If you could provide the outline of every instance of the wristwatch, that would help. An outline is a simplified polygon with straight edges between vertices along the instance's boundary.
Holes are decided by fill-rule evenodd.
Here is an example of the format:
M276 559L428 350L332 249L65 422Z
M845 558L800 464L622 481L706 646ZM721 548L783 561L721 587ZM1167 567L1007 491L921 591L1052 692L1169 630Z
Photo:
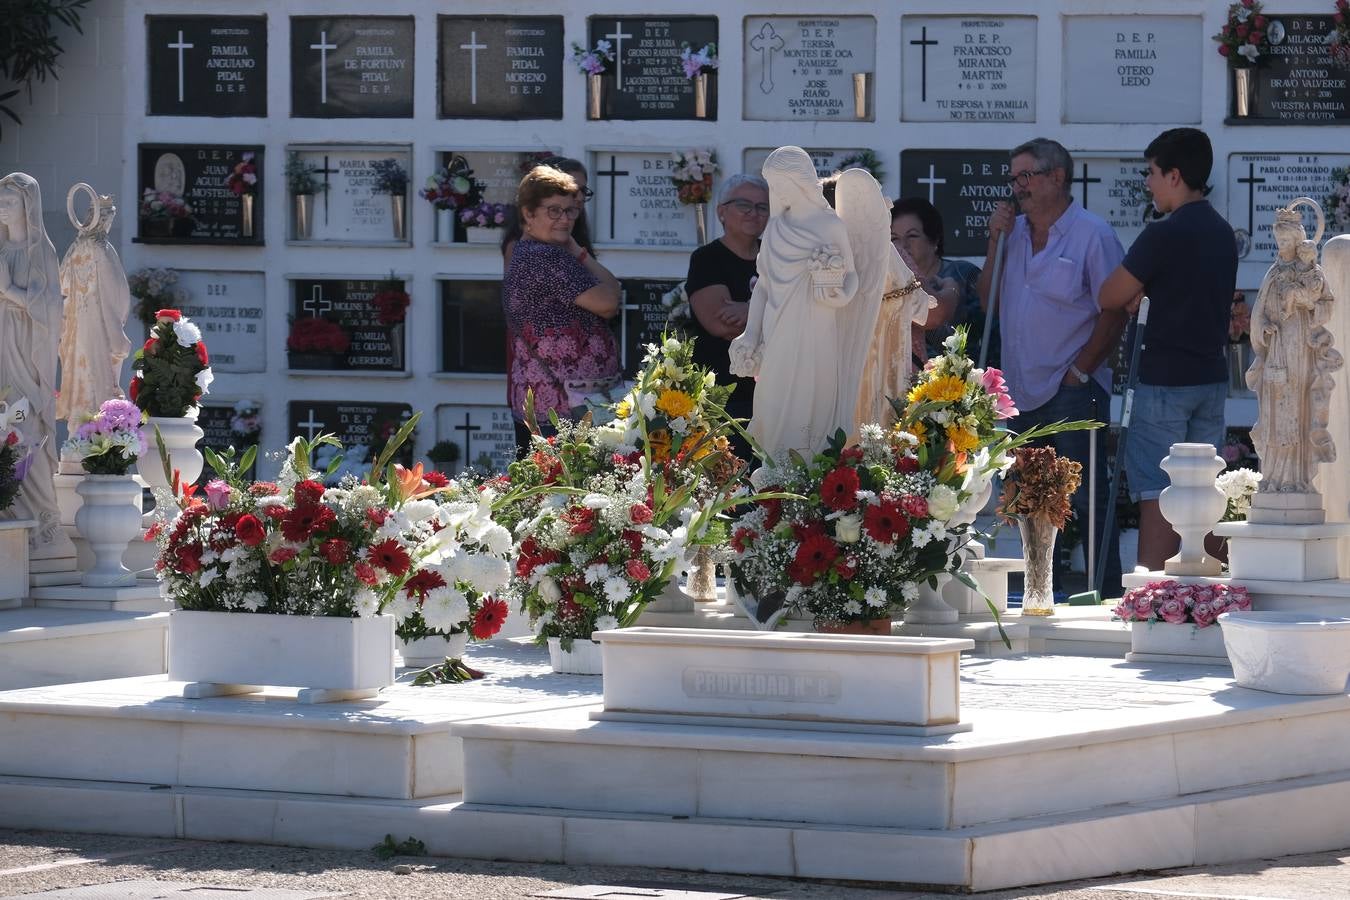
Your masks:
M1084 384L1088 383L1090 379L1089 375L1081 371L1073 364L1071 364L1068 371L1080 384Z

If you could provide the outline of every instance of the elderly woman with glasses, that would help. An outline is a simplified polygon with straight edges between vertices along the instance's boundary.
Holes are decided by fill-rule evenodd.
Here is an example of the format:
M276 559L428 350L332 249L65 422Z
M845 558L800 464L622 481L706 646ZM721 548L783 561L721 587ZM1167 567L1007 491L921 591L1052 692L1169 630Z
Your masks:
M571 175L577 184L582 203L582 211L572 226L572 233L578 245L592 255L595 253L584 204L593 196L593 192L588 186L588 175L584 164L577 159L559 156L551 156L540 161L539 165L549 166ZM522 222L517 207L511 206L503 226L500 247L503 257L503 273L508 269L515 246L523 234Z
M728 350L731 341L744 330L752 288L757 278L756 260L760 237L769 221L768 183L758 175L738 174L724 180L716 208L723 235L693 252L685 284L692 314L688 332L695 338L694 359L714 372L720 383L734 383L736 388L728 403L728 413L739 418L749 418L753 407L754 378L731 376ZM733 447L743 458L750 459L749 444L739 443Z
M533 392L537 422L545 428L550 410L566 418L574 407L568 395L587 394L611 388L619 380L619 356L616 341L605 321L619 312L620 282L574 238L573 227L582 210L581 192L573 176L548 166L538 166L525 176L517 191L523 235L515 246L503 282L503 304L508 336L508 401L515 419L518 446L528 447L529 436L524 421L527 393Z

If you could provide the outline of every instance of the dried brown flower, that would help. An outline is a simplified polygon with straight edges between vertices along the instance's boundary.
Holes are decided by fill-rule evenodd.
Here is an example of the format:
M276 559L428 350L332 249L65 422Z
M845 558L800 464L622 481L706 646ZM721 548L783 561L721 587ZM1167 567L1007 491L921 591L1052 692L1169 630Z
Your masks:
M1050 521L1057 528L1063 528L1070 511L1070 498L1081 482L1081 466L1078 462L1058 456L1052 447L1022 447L1014 451L1015 460L1005 477L999 512L1005 518L1011 520L1019 516Z

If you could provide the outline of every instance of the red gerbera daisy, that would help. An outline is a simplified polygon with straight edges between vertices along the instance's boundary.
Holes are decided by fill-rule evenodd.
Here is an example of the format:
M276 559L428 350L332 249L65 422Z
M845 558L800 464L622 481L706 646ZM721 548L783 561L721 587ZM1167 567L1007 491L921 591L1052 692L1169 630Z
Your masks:
M833 540L823 535L814 535L805 539L799 546L793 563L814 575L818 575L828 570L840 553Z
M421 569L412 576L405 584L404 590L407 596L425 599L425 595L431 590L446 586L446 582L440 573L432 569Z
M312 480L305 480L296 484L294 490L294 498L297 505L305 504L310 505L317 504L324 494L325 490L323 483Z
M857 503L856 493L860 486L860 480L856 470L850 466L842 465L830 471L821 482L820 495L825 504L833 510L842 510L850 508Z
M483 601L470 626L472 637L479 640L485 640L494 636L501 628L504 623L509 611L507 604L499 599L488 597Z
M449 480L445 474L435 470L424 472L423 479L428 485L434 488L442 488L448 486Z
M411 562L408 552L401 546L397 540L390 538L373 545L369 549L369 559L372 564L396 576L402 576L409 569Z
M878 542L888 544L905 537L910 532L910 526L899 504L893 500L884 498L880 504L869 506L864 515L864 528L871 537Z

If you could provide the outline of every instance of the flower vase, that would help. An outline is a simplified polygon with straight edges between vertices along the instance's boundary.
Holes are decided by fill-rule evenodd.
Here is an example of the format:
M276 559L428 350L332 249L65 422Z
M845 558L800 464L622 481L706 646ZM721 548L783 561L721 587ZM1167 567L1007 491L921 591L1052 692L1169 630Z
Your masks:
M818 633L829 634L870 635L891 635L892 621L889 617L881 618L843 622L823 622L816 629Z
M403 666L421 668L438 665L448 659L462 659L467 646L469 636L466 631L447 635L434 635L410 641L398 640L396 648L403 661Z
M1227 355L1229 370L1229 384L1228 397L1233 398L1243 398L1255 396L1253 392L1246 383L1246 373L1254 360L1254 355L1250 343L1244 340L1238 343L1228 343L1227 348Z
M402 194L390 194L391 208L391 218L393 230L393 241L405 241L407 232L406 225L406 196Z
M588 118L592 120L602 119L603 91L602 75L598 74L588 74L587 78L588 86Z
M197 446L205 434L196 422L199 408L193 407L185 417L149 417L146 424L147 442L146 452L137 458L137 472L153 490L170 490L173 471L178 473L180 484L193 484L201 475L204 465L203 456ZM153 435L157 428L160 434L169 457L170 472L166 473Z
M694 206L694 214L696 229L696 237L698 245L702 246L708 242L706 218L706 203L696 203Z
M465 241L470 244L486 245L496 244L498 241L499 229L485 227L473 226L465 226Z
M243 194L241 197L241 213L242 217L241 226L241 233L244 238L252 238L254 235L254 219L255 197L251 194Z
M306 241L311 239L312 235L314 198L314 194L298 194L293 196L294 206L294 239L300 241Z
M1256 81L1253 76L1254 70L1249 67L1236 67L1232 69L1233 81L1234 115L1240 118L1249 117L1255 104L1254 97Z
M1205 553L1204 538L1221 519L1226 509L1226 498L1214 479L1226 467L1223 459L1218 456L1212 444L1178 443L1172 445L1168 455L1160 464L1172 483L1162 491L1158 499L1160 512L1180 537L1179 553L1165 562L1164 570L1168 575L1217 576L1221 573L1221 562Z
M589 675L603 675L603 660L600 643L587 639L574 639L570 650L562 649L560 637L547 638L551 668L555 673Z
M868 87L871 73L854 73L852 77L854 90L855 118L861 120L866 120L868 111Z
M87 542L95 558L93 565L81 575L81 585L88 587L118 587L135 584L135 575L123 563L122 559L130 541L140 533L142 490L131 475L99 474L85 474L75 489L81 500L81 505L75 516L76 530Z
M697 548L685 585L685 592L694 600L700 602L709 602L717 599L716 573L716 563L713 558L712 548L702 545Z
M453 242L456 209L452 208L435 210L435 219L436 241L443 243Z
M695 115L698 119L706 118L708 114L708 103L709 73L700 73L693 78Z
M1025 564L1022 615L1049 616L1054 614L1053 575L1053 554L1058 528L1045 518L1018 516L1018 523L1023 547Z

